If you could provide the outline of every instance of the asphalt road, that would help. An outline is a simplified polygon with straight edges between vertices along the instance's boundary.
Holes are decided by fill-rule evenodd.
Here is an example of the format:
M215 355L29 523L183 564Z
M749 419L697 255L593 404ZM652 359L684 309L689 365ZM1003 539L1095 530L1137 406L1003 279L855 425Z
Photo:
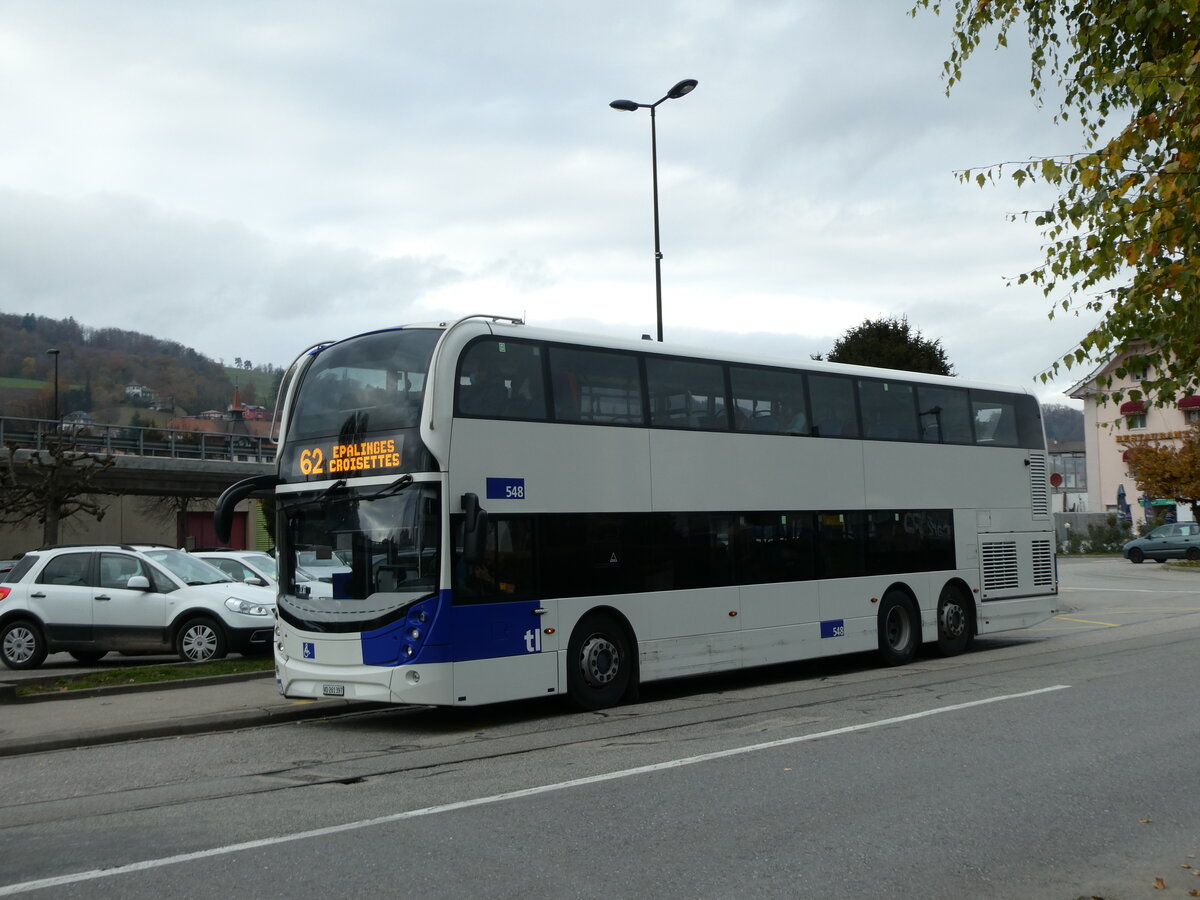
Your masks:
M924 657L901 669L878 669L865 656L647 686L642 703L598 714L569 712L555 699L468 710L394 709L313 722L0 760L0 896L195 898L235 891L257 897L602 897L679 896L971 898L1183 897L1200 888L1199 726L1195 706L1200 674L1200 574L1114 560L1061 561L1063 612L1038 628L979 641L974 652L949 660Z

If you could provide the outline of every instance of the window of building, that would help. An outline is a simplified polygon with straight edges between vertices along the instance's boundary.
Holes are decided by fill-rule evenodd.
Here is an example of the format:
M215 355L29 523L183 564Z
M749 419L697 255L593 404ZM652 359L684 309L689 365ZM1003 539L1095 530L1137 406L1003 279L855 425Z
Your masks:
M1125 422L1128 429L1143 429L1147 427L1146 418L1146 413L1136 413L1126 416Z

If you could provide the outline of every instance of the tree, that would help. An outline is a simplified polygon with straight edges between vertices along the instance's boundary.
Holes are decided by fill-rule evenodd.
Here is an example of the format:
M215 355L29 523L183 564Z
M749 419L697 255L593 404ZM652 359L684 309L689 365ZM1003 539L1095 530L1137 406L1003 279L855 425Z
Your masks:
M114 457L78 451L74 438L50 440L45 449L23 450L10 443L0 473L0 524L21 524L33 518L43 525L43 545L58 544L61 521L80 512L102 521L106 510L97 498L106 492L97 485L98 475L115 464Z
M1153 442L1139 442L1130 446L1126 455L1126 465L1142 493L1155 497L1174 499L1178 503L1190 504L1194 520L1200 521L1200 424L1196 424L1178 446Z
M891 317L875 320L866 320L856 328L848 330L834 345L832 349L825 357L827 361L952 376L953 371L939 340L929 341L910 326L906 316L899 319ZM819 354L813 358L822 358Z
M1109 0L1101 4L1078 0L953 0L955 15L951 53L943 65L948 92L962 77L964 67L985 34L995 28L997 45L1007 46L1009 32L1024 24L1031 50L1031 95L1040 102L1047 80L1053 80L1063 92L1055 121L1079 120L1083 131L1081 152L1063 157L1043 157L959 175L982 186L1002 176L1006 167L1017 184L1041 180L1058 188L1059 197L1049 208L1019 214L1043 230L1045 262L1015 278L1016 283L1037 283L1052 302L1050 318L1063 311L1102 313L1101 322L1085 335L1077 347L1040 376L1044 383L1064 366L1129 357L1113 374L1119 378L1148 366L1155 376L1128 394L1163 406L1180 394L1200 387L1200 237L1200 0ZM1112 390L1113 376L1101 377L1102 400L1123 400L1124 390ZM943 0L915 0L912 15L925 8L939 14Z

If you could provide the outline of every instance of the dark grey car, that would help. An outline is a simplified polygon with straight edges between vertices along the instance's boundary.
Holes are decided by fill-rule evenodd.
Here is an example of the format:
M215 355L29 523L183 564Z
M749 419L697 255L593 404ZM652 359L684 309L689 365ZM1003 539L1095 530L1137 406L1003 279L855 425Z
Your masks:
M1155 529L1144 537L1130 541L1123 546L1123 555L1133 563L1140 563L1147 559L1161 561L1171 558L1185 558L1189 560L1200 560L1200 524L1192 522L1165 525Z

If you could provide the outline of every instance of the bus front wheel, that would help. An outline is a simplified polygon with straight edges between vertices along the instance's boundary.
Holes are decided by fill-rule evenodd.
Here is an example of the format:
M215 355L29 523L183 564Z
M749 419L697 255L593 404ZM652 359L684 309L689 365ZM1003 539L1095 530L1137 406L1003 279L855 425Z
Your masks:
M630 687L634 672L633 644L625 628L611 615L597 613L585 617L575 628L568 646L568 690L571 700L578 706L587 710L596 710L617 705Z
M878 641L880 658L885 665L894 666L906 664L914 658L920 638L920 625L916 608L908 596L901 592L893 590L885 594L881 601L878 616Z

